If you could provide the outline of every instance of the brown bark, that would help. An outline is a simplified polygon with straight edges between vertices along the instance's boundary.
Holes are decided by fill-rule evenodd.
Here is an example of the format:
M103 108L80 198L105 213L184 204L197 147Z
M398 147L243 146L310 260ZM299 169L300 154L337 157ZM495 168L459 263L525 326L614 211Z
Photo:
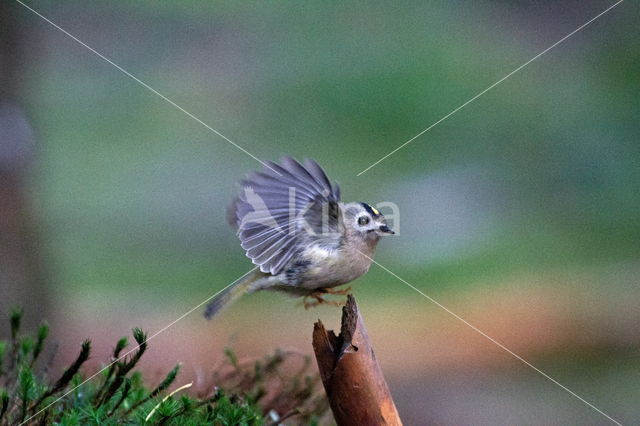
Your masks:
M326 330L321 321L315 322L313 333L313 345L320 373L335 420L339 426L362 425L402 425L400 418L370 343L367 332L353 296L349 295L346 306L343 306L341 332L337 337L332 330Z

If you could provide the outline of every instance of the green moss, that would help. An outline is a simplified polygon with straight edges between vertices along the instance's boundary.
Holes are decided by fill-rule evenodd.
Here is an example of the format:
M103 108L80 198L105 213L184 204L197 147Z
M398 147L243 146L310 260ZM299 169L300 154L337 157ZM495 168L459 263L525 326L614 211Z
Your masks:
M156 387L146 387L141 372L135 371L141 358L148 350L147 334L137 327L132 331L137 345L126 352L127 338L119 339L113 351L113 361L97 376L86 376L80 371L92 352L90 340L83 342L76 360L65 369L57 380L52 380L36 363L49 333L48 327L42 325L35 336L21 335L20 330L21 309L11 314L12 343L0 342L0 359L6 367L0 374L0 424L114 425L135 424L197 425L202 424L227 425L262 425L266 423L265 415L289 416L294 412L300 412L299 419L302 423L311 423L327 411L327 404L319 390L317 375L308 373L309 360L305 358L301 361L303 367L288 377L282 366L296 354L279 351L258 361L242 362L230 348L224 348L227 362L214 371L214 382L205 387L210 393L199 391L197 397L190 394L187 386L170 391L179 374L180 366L176 365ZM16 350L6 351L11 346Z

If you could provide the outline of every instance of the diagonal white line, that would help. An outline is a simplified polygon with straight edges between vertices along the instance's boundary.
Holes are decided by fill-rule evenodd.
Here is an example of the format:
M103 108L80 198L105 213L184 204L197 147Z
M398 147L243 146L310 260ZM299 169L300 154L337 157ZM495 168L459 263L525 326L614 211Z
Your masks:
M623 2L625 0L620 0L615 3L582 25L539 53L535 56L503 77L499 80L480 92L464 103L434 123L381 158L357 174L358 177L372 168L409 144L427 132L459 111L515 74L578 32Z
M113 361L97 372L90 376L79 384L68 391L55 400L44 407L21 423L20 426L25 424L30 420L61 400L80 387L87 383L113 365L127 356L140 348L140 344L125 353L117 359ZM194 307L146 339L147 343L148 342L174 325L181 320L230 287L237 282L256 270L258 267L256 266L229 284Z
M544 372L517 354L512 351L504 345L467 321L463 318L417 288L366 254L359 252L365 257L385 271L445 311L478 333L511 355L549 380L608 419L617 425L622 426L621 423L614 419L570 389L560 383L555 379Z
M14 0L18 3L63 33L73 40L87 49L103 60L108 63L127 76L165 101L191 118L235 147L280 176L282 175L264 162L241 146L231 140L227 137L175 102L129 72L98 51L88 45L78 38L20 0Z

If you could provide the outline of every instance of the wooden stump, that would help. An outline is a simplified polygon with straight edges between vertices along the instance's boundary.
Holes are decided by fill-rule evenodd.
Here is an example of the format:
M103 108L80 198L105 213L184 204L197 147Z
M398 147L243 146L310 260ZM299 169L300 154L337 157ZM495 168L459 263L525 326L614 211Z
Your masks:
M323 383L335 420L339 426L362 425L402 425L400 418L370 343L367 332L353 296L349 295L347 303L343 308L341 330L338 336L331 330L326 330L321 321L315 322L313 333L313 347Z

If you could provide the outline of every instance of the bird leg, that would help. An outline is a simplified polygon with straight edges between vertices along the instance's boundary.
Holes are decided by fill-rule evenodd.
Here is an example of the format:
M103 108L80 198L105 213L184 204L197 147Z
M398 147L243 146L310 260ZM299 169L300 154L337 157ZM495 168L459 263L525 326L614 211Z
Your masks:
M345 295L350 294L351 288L350 286L341 290L335 290L330 288L326 288L318 289L310 294L305 296L303 300L303 305L305 309L309 309L310 307L314 307L322 304L326 304L339 307L343 305L341 303L331 300L327 300L322 296L327 294L332 295ZM315 301L308 301L309 298L313 298Z
M351 285L347 287L339 290L338 289L328 288L323 289L323 292L328 294L335 295L346 295L350 294L351 290Z
M322 304L326 304L339 307L340 303L330 300L325 299L322 295L327 293L324 288L320 290L317 290L304 297L303 301L303 305L306 310L312 307L318 306ZM308 302L309 297L316 300Z

